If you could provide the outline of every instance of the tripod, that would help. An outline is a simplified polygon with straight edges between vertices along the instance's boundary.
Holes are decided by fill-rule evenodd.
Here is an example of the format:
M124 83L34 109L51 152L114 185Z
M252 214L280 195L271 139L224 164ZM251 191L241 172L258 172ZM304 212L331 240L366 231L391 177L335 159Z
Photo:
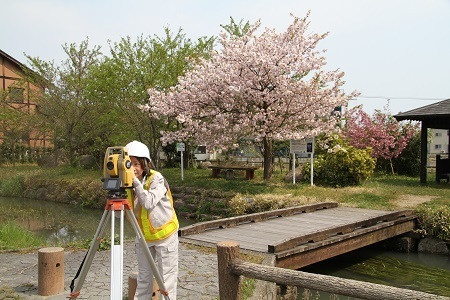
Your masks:
M135 232L140 241L150 265L161 293L166 300L170 300L167 289L165 287L163 279L158 270L150 251L146 245L145 239L132 210L129 203L128 199L120 196L113 196L107 200L104 212L89 249L85 256L79 269L75 277L70 284L71 292L68 299L74 299L78 297L82 286L84 282L96 252L100 244L100 236L102 236L105 230L108 219L109 217L111 221L111 263L110 300L121 300L123 287L123 247L124 221L125 213ZM120 214L120 227L119 244L115 244L114 234L115 224L115 217Z

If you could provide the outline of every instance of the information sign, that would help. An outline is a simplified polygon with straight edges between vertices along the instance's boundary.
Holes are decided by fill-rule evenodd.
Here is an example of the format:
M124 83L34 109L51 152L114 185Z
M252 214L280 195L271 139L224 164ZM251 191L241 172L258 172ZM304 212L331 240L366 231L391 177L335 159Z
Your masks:
M184 151L185 151L185 144L183 143L178 143L176 144L177 152Z
M314 138L304 138L306 139L298 140L290 140L290 153L292 154L296 154L313 153L314 151Z

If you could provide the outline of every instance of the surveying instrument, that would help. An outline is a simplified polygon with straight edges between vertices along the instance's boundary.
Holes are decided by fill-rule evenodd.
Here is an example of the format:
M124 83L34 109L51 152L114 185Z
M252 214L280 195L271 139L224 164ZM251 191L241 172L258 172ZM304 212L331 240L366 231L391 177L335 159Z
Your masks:
M80 291L95 255L100 245L101 237L104 233L109 218L111 222L111 257L110 300L122 300L123 284L123 249L124 221L125 213L128 220L131 224L137 236L141 241L140 243L148 260L161 293L165 300L170 300L167 289L165 288L164 281L159 273L151 253L148 247L143 234L134 215L133 210L127 197L126 189L132 188L133 174L131 162L126 148L122 147L108 147L105 154L103 173L103 189L108 191L108 196L106 206L90 247L83 260L80 267L70 285L71 291L68 299L75 299L80 295ZM115 218L120 218L120 226L119 243L115 244Z

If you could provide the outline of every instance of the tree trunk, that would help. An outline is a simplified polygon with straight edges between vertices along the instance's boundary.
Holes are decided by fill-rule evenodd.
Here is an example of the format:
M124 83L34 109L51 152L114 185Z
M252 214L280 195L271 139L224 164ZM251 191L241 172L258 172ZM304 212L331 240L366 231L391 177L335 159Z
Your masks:
M392 158L389 159L391 171L392 175L395 175L394 168L393 167Z
M273 165L272 158L273 146L273 142L272 140L267 138L268 137L264 137L264 177L263 175L264 180L267 180L271 178L273 173Z

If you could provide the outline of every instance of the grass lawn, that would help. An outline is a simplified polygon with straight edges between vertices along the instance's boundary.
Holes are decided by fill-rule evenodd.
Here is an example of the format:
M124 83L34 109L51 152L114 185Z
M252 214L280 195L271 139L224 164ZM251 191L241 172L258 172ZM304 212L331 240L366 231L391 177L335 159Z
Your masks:
M211 170L188 169L184 171L184 180L181 181L181 169L165 169L161 171L171 185L180 186L178 185L201 187L223 191L238 192L242 194L255 195L264 194L265 197L273 197L293 199L303 197L312 198L323 201L335 201L345 205L364 208L379 209L414 208L418 205L426 202L433 205L450 205L450 184L442 183L437 185L432 174L426 185L421 184L419 177L414 177L383 175L375 175L361 185L349 187L339 188L312 186L309 181L296 182L295 186L292 182L284 183L284 175L279 172L275 172L274 176L268 181L263 180L263 170L256 170L254 180L248 180L242 175L230 180L223 178L211 178Z

